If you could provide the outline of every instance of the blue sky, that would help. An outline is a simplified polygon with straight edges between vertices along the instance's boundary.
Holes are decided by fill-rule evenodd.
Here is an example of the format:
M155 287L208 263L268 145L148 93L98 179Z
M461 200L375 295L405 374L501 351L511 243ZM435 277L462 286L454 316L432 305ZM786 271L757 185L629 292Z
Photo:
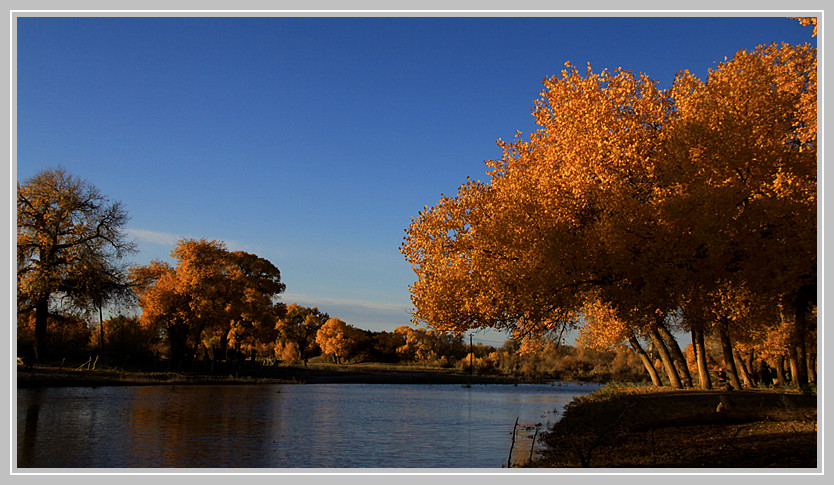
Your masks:
M17 177L20 182L47 167L60 165L97 186L106 195L123 203L132 218L126 227L141 251L130 259L140 264L169 257L174 244L179 238L216 239L271 260L281 271L288 290L281 300L315 306L364 330L389 330L409 323L409 286L416 277L398 251L406 227L424 206L433 204L471 177L485 179L483 160L501 157L495 141L535 130L530 111L541 90L541 79L558 74L567 60L582 67L590 61L595 71L620 67L647 74L667 87L678 71L686 68L703 79L709 69L741 49L772 42L817 43L810 30L785 16L757 17L749 17L347 18L84 18L22 17L17 19Z

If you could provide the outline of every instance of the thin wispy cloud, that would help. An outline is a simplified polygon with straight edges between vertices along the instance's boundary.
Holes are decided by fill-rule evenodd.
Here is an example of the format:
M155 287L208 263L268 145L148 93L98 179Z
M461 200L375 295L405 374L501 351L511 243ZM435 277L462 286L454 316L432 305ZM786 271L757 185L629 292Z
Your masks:
M309 295L290 293L281 294L281 299L286 302L295 302L299 304L307 306L326 305L351 306L376 311L398 311L410 309L411 304L377 302L362 300L336 299L332 298L322 298Z
M303 306L316 307L334 317L339 318L350 324L363 329L379 331L384 330L390 330L397 326L406 325L410 322L412 308L410 304L379 302L372 301L314 297L308 295L288 293L281 295L281 300L287 303L296 303Z
M173 248L181 239L206 239L210 240L215 239L224 243L227 249L231 251L242 251L253 252L253 247L249 245L232 240L226 240L218 238L204 237L195 237L179 234L180 235L156 231L152 231L140 229L126 228L125 232L130 236L141 242L145 242L157 245L167 246Z
M141 242L147 242L153 244L169 246L174 246L183 236L168 233L138 229L126 228L125 231L128 235Z
M413 309L411 303L406 304L330 298L321 298L303 294L285 293L280 296L282 301L288 304L293 302L303 306L316 307L334 317L339 318L347 323L364 330L381 331L392 331L395 326L412 326L411 318ZM474 341L487 345L500 346L511 336L509 332L505 330L484 329L472 330ZM564 336L569 344L575 344L575 332L571 332Z

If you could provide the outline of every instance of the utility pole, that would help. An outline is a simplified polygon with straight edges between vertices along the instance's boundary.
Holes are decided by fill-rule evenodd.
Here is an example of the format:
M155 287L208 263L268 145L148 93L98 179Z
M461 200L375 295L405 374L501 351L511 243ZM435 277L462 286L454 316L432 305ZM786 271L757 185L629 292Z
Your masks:
M472 336L470 333L470 357L469 374L472 375L473 371L473 351Z
M100 326L100 351L104 352L103 351L104 343L104 338L103 317L102 308L103 304L101 295L99 295L98 308L99 312Z

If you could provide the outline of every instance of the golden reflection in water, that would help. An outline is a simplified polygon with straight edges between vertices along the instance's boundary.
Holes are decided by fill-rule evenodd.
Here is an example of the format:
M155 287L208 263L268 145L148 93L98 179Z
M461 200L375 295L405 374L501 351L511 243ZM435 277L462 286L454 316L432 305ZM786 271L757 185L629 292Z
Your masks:
M243 386L218 386L212 389L207 399L206 389L172 386L166 393L150 387L137 389L130 415L130 447L138 462L149 463L153 467L178 467L185 463L203 467L222 467L231 466L251 453L254 444L257 448L265 448L266 424L269 415L270 399L253 399L250 388ZM247 443L240 443L242 435Z

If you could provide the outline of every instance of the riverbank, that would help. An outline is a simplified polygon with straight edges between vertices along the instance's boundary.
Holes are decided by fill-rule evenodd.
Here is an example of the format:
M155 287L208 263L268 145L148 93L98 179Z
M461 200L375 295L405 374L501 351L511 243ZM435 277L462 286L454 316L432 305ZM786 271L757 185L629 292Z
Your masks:
M333 383L396 384L505 384L521 382L511 377L470 375L446 370L415 369L395 366L319 365L307 367L275 367L266 375L255 377L216 376L184 373L160 372L134 372L106 369L77 369L46 366L36 366L29 368L17 366L17 388L44 387L154 385L256 384L310 384Z
M545 445L540 459L528 465L532 467L561 468L811 468L818 467L817 444L817 395L788 390L761 389L734 391L675 390L652 387L618 388L610 386L589 395L577 398L568 406L560 420L540 440Z

